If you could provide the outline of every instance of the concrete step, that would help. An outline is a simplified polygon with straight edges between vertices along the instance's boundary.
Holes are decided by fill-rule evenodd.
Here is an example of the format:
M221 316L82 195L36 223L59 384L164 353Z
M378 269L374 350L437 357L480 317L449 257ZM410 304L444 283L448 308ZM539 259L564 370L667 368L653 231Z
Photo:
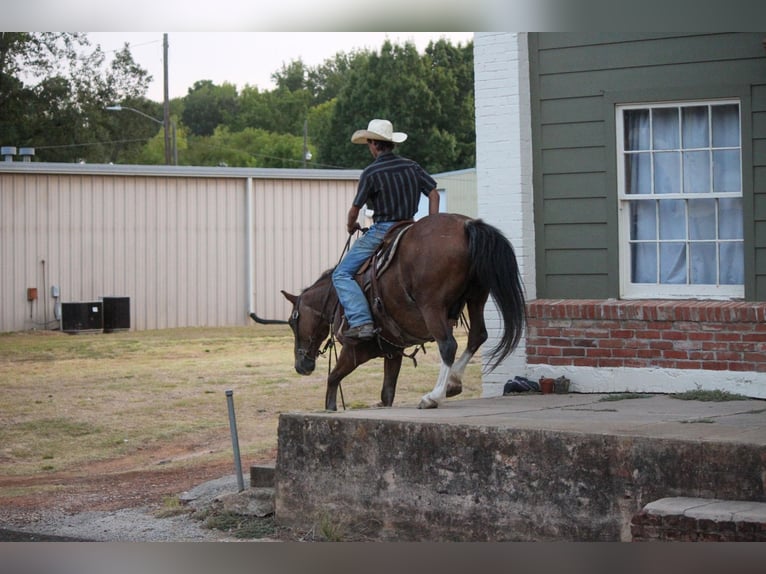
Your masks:
M633 541L712 541L735 542L766 542L766 503L761 502L728 500L686 497L668 497L649 503L633 519L631 525Z

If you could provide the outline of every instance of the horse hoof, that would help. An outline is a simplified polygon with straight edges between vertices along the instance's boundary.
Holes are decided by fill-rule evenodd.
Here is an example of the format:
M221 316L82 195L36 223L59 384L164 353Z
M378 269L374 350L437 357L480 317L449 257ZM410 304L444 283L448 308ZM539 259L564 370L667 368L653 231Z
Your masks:
M418 405L418 409L431 409L436 408L440 405L435 401L427 397L423 397Z
M448 385L446 393L447 398L456 396L462 393L462 385L460 384L455 384L453 385Z

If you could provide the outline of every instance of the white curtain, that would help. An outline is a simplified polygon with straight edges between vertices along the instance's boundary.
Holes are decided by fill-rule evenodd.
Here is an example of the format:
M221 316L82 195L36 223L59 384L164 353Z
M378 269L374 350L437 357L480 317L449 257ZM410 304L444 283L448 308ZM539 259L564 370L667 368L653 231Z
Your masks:
M625 141L626 194L638 196L630 205L632 282L670 284L742 284L744 280L742 197L716 197L723 193L741 193L739 109L737 105L727 105L668 107L625 110L623 114ZM712 198L661 198L664 194L692 194L709 193Z

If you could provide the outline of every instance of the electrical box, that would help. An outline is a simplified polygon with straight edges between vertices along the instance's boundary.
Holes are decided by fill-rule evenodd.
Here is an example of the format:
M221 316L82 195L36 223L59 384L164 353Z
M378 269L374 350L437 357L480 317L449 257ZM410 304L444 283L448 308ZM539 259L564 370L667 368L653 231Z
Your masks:
M99 331L103 329L103 305L101 301L95 301L93 302L65 302L61 304L61 331L69 333L75 333L91 331Z
M105 333L130 329L130 297L103 297L103 329Z

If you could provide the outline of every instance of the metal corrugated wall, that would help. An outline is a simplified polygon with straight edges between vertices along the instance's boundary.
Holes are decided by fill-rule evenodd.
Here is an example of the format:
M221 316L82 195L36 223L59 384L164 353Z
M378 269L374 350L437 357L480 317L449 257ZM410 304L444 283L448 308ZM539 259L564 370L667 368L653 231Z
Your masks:
M130 297L132 328L137 330L191 326L247 325L251 309L264 317L284 318L288 310L279 290L298 291L312 282L324 269L336 263L345 241L345 215L355 190L358 173L347 171L332 173L304 170L275 171L233 170L209 172L178 168L152 169L60 166L33 164L29 167L0 165L0 332L56 327L51 286L58 286L62 302L96 301L105 296ZM27 302L27 288L36 288L38 300ZM247 205L251 205L253 229L248 231Z

